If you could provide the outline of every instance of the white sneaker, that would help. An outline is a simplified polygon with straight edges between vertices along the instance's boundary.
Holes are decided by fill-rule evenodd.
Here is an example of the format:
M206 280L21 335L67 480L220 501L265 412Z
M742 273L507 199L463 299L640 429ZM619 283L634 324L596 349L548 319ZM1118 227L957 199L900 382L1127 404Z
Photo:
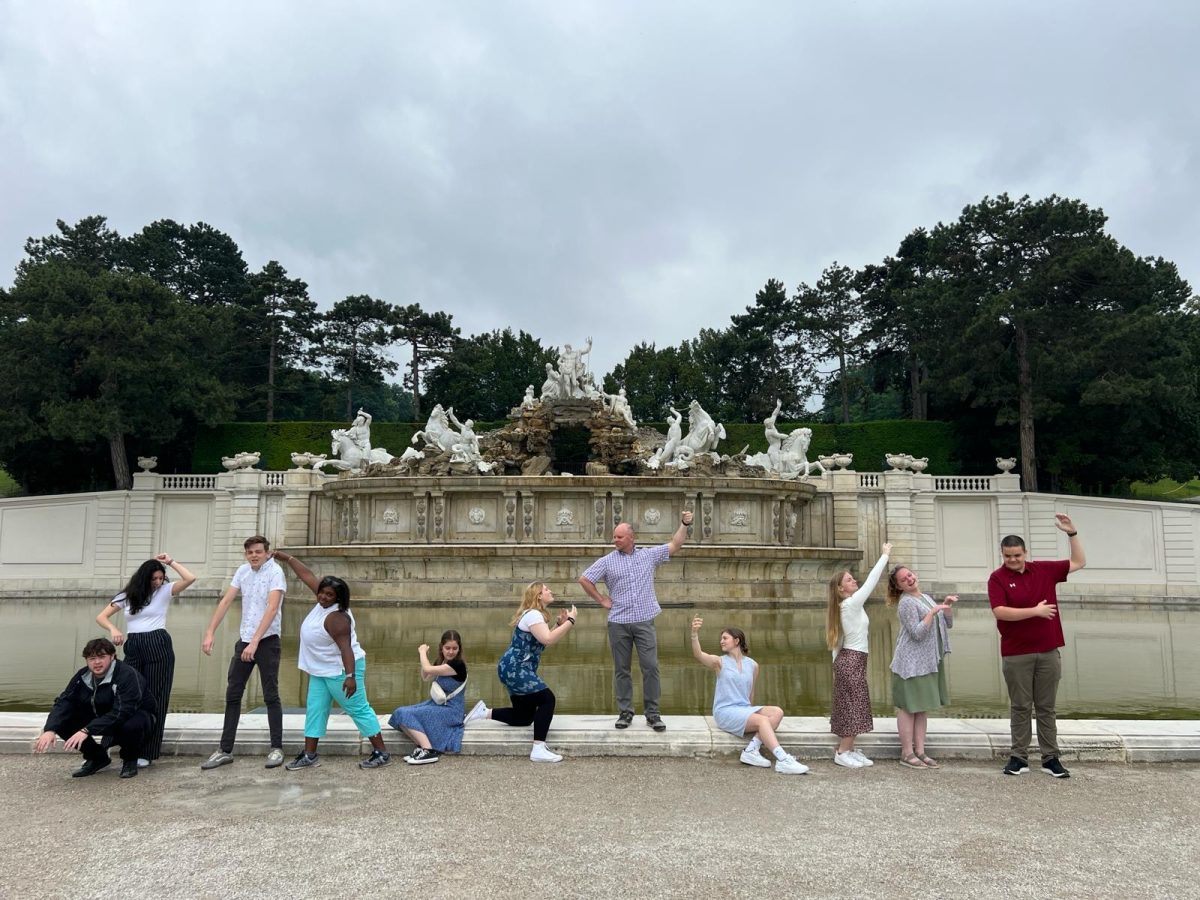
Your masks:
M486 718L489 709L483 700L479 700L464 719L464 726L474 720Z
M562 756L553 752L544 744L534 744L530 756L530 760L536 762L541 762L556 763L562 761Z
M740 758L741 763L757 767L771 767L771 762L765 758L762 754L756 751L742 750Z
M854 751L847 751L845 752L835 752L833 759L835 764L843 767L855 769L860 768L864 766Z
M873 761L865 756L860 750L853 750L849 753L856 758L862 766L869 767L874 765Z
M805 774L810 770L807 766L795 760L792 756L788 755L783 760L777 760L775 767L775 771L780 774L795 774L800 775Z
M151 766L151 760L144 758L137 758L137 767L142 770Z
M281 748L272 748L267 755L264 767L269 769L278 767L284 764L284 757Z

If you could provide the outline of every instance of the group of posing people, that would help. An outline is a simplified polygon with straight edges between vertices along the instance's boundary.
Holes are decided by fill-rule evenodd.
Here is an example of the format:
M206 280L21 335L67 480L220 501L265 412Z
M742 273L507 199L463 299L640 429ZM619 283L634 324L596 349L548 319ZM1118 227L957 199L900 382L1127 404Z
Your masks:
M217 606L201 643L204 654L211 655L215 634L235 597L242 596L240 632L228 669L224 727L218 748L200 765L205 771L231 763L243 696L250 674L258 667L271 741L265 767L284 766L282 710L278 687L281 611L287 581L281 562L314 594L316 602L300 627L298 667L309 675L303 749L285 766L291 771L320 765L318 748L334 701L341 705L373 749L359 767L374 770L392 762L365 691L365 652L358 641L347 583L336 576L317 577L303 562L257 535L244 541L245 559ZM34 749L43 753L60 737L85 758L75 777L89 776L110 764L108 746L121 745L122 777L132 777L159 757L174 668L174 653L165 622L172 598L195 581L193 574L165 553L141 565L126 587L96 617L111 637L89 641L82 652L86 662L57 699ZM466 664L462 637L454 630L444 631L432 660L428 644L417 648L422 678L430 683L430 699L394 710L387 722L415 745L404 761L415 766L436 762L442 753L460 751L464 725L482 718L534 729L530 760L554 763L563 758L546 745L556 698L538 672L541 655L577 625L576 606L550 616L554 592L542 581L527 586L513 620L510 645L498 662L497 675L510 696L510 706L489 709L482 700L465 712ZM1023 539L1010 534L1000 544L1004 563L988 580L989 599L1000 632L1003 667L1011 701L1012 754L1004 774L1027 773L1032 711L1036 711L1043 770L1057 777L1068 777L1058 758L1054 707L1063 641L1054 588L1086 562L1071 518L1058 514L1055 525L1070 537L1071 559L1054 562L1026 561ZM619 730L633 722L632 655L637 649L646 725L663 732L655 620L661 610L654 591L654 572L684 546L693 515L685 510L669 542L652 548L637 547L633 526L621 522L613 531L613 550L592 564L577 581L587 595L607 611ZM944 664L956 595L938 602L923 591L912 567L896 566L888 575L888 603L897 607L900 629L891 668L903 766L920 769L939 767L924 748L928 712L949 702ZM869 621L864 606L889 563L891 544L883 544L883 553L861 586L849 571L838 572L829 584L827 640L833 655L834 686L831 731L840 738L833 762L848 769L873 765L855 746L855 738L874 729L866 671ZM751 739L741 754L742 763L800 775L809 770L781 747L777 735L784 710L753 702L760 667L749 655L745 632L732 626L719 633L720 657L703 651L700 640L702 617L691 622L691 648L696 660L717 674L712 717L725 732ZM119 610L125 614L125 634L111 620ZM124 644L125 659L116 660L116 647ZM166 568L174 569L179 580L168 581Z

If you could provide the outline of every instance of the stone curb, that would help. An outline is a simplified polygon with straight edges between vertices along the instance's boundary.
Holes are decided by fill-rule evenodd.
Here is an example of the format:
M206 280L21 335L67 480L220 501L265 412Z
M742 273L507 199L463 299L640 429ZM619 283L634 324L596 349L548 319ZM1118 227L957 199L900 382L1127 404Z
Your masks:
M737 754L745 742L718 729L711 716L667 716L667 732L655 734L639 715L627 731L614 729L615 715L558 715L553 721L549 744L569 756L688 757L717 757ZM1063 760L1118 762L1155 762L1200 761L1200 720L1060 720L1059 741ZM1004 760L1009 754L1008 724L1005 720L930 718L926 746L929 754L947 759ZM163 752L166 756L205 756L216 749L224 718L218 714L172 714L165 733ZM527 755L532 731L483 720L466 727L463 755ZM824 717L785 717L778 733L784 747L800 759L830 758L836 742ZM45 723L46 713L0 713L0 753L28 753ZM326 755L367 755L369 747L345 715L334 714L319 749ZM870 757L897 759L900 753L895 718L875 718L875 731L859 738L856 746ZM242 716L235 754L265 755L269 742L265 715L250 714ZM284 714L285 753L298 749L303 736L304 715ZM379 718L386 742L407 749L407 741Z

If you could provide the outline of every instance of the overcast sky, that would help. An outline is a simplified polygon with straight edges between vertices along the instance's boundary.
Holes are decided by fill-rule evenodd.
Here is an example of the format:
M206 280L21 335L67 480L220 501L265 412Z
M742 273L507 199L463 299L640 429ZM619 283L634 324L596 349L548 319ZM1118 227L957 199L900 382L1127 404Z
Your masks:
M1156 2L714 2L339 2L68 3L0 0L0 284L10 284L25 238L99 212L123 235L161 218L208 223L232 235L253 270L274 258L307 283L322 308L359 292L451 313L465 335L511 326L555 345L595 337L593 368L606 373L640 340L671 346L740 312L768 278L812 283L833 260L853 266L882 259L913 228L955 218L964 206L996 193L1070 196L1106 210L1111 233L1136 252L1171 258L1194 287L1200 287L1200 64L1200 4Z

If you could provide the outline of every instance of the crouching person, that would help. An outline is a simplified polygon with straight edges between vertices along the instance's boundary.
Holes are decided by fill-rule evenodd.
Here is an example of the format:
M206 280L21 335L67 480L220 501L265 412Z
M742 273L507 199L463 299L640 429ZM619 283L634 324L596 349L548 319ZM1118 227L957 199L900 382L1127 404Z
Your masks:
M87 642L82 653L87 665L77 672L56 700L41 734L33 747L36 754L52 749L58 737L64 739L64 750L80 750L84 761L72 777L87 777L111 764L108 748L118 743L122 762L120 778L132 778L138 774L137 762L145 739L155 722L156 708L142 678L136 670L115 658L116 648L109 639L99 638Z

